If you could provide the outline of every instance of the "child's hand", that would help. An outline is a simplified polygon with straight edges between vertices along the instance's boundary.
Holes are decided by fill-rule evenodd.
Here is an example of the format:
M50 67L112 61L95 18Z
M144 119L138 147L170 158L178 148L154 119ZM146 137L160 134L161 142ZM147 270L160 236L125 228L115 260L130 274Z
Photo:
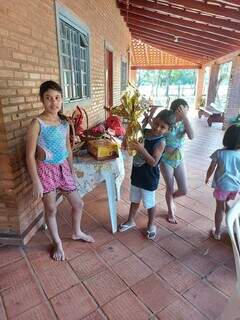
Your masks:
M33 196L34 196L38 198L42 198L43 196L43 187L40 181L37 181L33 183Z
M188 109L182 105L181 105L177 108L176 113L181 120L182 118L182 120L187 117L187 115Z
M139 152L143 151L144 149L144 144L139 142L135 140L133 141L131 141L130 146L130 148Z

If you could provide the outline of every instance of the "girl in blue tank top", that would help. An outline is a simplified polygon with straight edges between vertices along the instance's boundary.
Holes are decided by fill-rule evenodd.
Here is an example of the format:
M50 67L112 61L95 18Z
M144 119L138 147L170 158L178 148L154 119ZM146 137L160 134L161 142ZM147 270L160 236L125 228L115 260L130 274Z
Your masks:
M189 108L187 102L182 99L176 99L171 103L170 109L175 113L176 117L176 123L173 129L167 134L166 139L166 146L165 151L162 158L160 166L161 170L166 186L166 192L165 196L168 209L168 214L167 221L170 223L177 223L175 216L175 212L174 199L187 194L187 186L185 169L183 161L183 147L186 134L189 139L193 139L193 130L189 120L187 114ZM174 180L176 180L177 186L177 190L174 190Z
M82 213L83 203L78 192L77 193L75 178L72 161L72 154L69 137L69 125L66 117L60 113L62 105L62 89L55 81L46 81L40 85L40 98L45 110L37 118L33 120L28 130L27 138L26 153L27 167L33 183L33 193L38 198L42 198L45 211L45 217L52 240L54 244L53 259L58 260L64 260L65 258L62 242L59 236L56 218L57 209L56 198L57 191L64 192L72 208L73 231L72 236L72 240L83 240L89 242L94 242L92 237L82 232L80 226Z

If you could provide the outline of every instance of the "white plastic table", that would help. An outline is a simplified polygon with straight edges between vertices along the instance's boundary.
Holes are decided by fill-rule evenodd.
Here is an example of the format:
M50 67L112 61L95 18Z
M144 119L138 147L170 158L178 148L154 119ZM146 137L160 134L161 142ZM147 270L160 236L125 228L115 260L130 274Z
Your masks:
M76 175L78 179L78 191L82 197L87 193L93 190L97 184L105 181L107 190L109 211L112 229L112 233L115 233L117 230L117 202L120 198L120 188L125 174L123 158L121 151L119 151L119 157L115 159L109 160L99 161L93 158L91 155L87 154L79 156L74 156L73 163L74 168Z

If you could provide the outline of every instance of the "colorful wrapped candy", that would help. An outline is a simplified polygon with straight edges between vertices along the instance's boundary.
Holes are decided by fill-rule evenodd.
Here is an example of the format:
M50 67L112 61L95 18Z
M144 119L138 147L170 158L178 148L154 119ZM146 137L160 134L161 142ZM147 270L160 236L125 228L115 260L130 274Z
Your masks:
M139 141L142 140L143 136L140 120L142 115L146 110L148 106L141 104L140 93L135 87L129 84L126 91L121 98L121 105L115 107L111 107L107 108L111 115L117 115L122 117L128 120L128 126L126 130L125 140L127 149L130 155L134 155L136 152L130 148L131 141L135 140Z

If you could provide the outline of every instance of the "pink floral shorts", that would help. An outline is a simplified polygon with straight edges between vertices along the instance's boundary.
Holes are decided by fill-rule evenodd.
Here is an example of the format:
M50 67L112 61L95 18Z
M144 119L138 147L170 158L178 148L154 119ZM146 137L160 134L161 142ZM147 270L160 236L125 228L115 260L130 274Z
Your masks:
M56 190L60 190L66 192L70 192L76 190L76 184L73 177L67 160L66 160L61 164L51 164L40 161L39 161L37 165L37 169L38 175L43 187L43 193L47 193Z
M237 194L239 194L240 192L238 191L223 191L219 189L215 189L213 193L214 198L217 200L221 201L225 201L234 200L236 198Z

